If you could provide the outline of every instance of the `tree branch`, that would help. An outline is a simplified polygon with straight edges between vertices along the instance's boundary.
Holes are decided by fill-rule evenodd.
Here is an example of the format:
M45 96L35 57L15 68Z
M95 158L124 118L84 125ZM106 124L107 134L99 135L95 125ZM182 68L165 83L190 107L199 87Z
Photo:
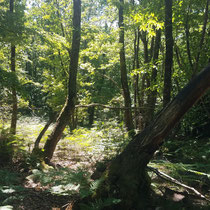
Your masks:
M81 105L76 105L75 108L82 108L97 107L95 106L111 109L119 109L123 110L132 109L149 109L151 108L141 107L114 107L102 104L96 103L91 103L93 104Z
M209 199L208 199L194 188L182 183L179 181L168 175L163 172L162 172L157 169L150 166L147 166L147 170L148 169L156 174L161 178L167 181L171 182L184 188L192 191L198 196L203 199L210 201Z

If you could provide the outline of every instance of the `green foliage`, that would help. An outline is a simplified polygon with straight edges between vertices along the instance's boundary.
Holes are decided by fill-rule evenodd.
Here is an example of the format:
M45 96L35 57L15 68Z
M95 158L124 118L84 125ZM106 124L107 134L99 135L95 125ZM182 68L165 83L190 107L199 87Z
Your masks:
M152 37L155 36L155 29L162 29L164 25L163 21L159 20L158 19L157 15L154 14L154 12L150 12L145 10L146 9L138 8L140 9L133 14L131 14L131 17L133 21L136 26L139 26L140 31L148 32L148 37Z
M14 185L18 183L20 183L20 178L18 173L12 172L6 169L0 169L0 175L1 179L0 180L0 184L1 186L6 185Z
M44 118L40 118L35 116L31 117L24 116L19 118L19 121L17 129L17 134L16 136L20 139L25 139L19 142L20 147L24 150L32 151L32 148L34 143L42 128L45 126L46 122ZM43 137L41 143L47 139L47 135L49 135L52 129L52 127L50 127Z
M16 87L20 86L20 84L18 80L17 75L13 72L8 72L2 69L0 69L0 84L2 87L11 88L12 86L12 85Z
M62 141L57 145L61 148L65 148L69 146L67 145L73 145L71 146L72 150L82 151L81 150L88 152L89 155L98 157L98 154L101 154L101 158L102 157L109 159L121 151L122 151L129 141L130 140L122 124L120 126L117 121L113 120L114 121L106 122L101 122L99 121L95 122L94 127L88 130L89 129L83 128L76 129L69 135L66 131L66 136L63 141Z
M170 157L177 162L181 160L184 163L190 163L190 164L198 162L197 163L209 164L208 163L208 161L210 157L210 152L208 148L208 145L210 145L209 140L209 138L198 139L196 138L191 138L184 141L175 140L171 141L167 141L164 148L165 153L166 157L170 158Z
M15 140L14 136L10 135L8 131L3 129L2 131L1 129L0 138L0 166L3 166L8 164L11 163L14 153L14 145L16 142L16 138Z
M80 204L80 206L81 210L101 210L107 207L112 206L114 205L112 204L118 204L121 200L119 199L111 198L108 198L104 199L99 199L94 202L87 204Z
M209 118L209 114L210 108L209 110L210 98L210 94L208 91L207 94L199 100L197 104L185 115L181 123L181 132L185 135L186 135L198 138L197 139L201 138L210 137L210 131Z
M28 178L49 187L49 191L54 194L63 195L79 194L83 198L89 196L97 190L100 185L101 179L91 182L88 173L82 170L54 169L43 163L43 149L38 150L30 155L34 142L45 122L45 117L53 111L59 112L66 100L69 69L72 27L72 1L56 0L33 0L25 7L26 0L15 0L14 13L9 12L9 1L0 0L0 145L0 165L9 163L14 159L21 162L21 169L32 170L32 175ZM99 103L118 108L124 106L120 82L121 77L119 69L119 41L118 16L119 0L82 0L82 31L80 56L77 81L78 91L76 104L85 105L93 103ZM156 112L162 108L162 92L163 86L165 50L164 21L164 1L152 1L142 0L131 3L125 0L124 14L125 32L125 52L129 86L133 105L135 93L134 78L138 76L139 106L147 106L147 96L152 91L157 90ZM79 152L87 159L98 162L97 166L102 172L105 167L101 162L102 159L110 159L122 151L130 140L121 122L123 118L123 110L94 107L93 125L89 122L90 110L86 108L78 108L75 113L76 129L70 132L66 129L58 146L57 154L61 159L70 156L77 161L81 159ZM164 170L177 178L193 184L198 183L199 179L205 180L205 185L209 184L210 165L208 161L210 157L209 146L209 116L210 98L208 94L186 115L181 123L179 132L176 136L182 139L169 140L163 147L164 157L170 161L152 161L153 166ZM193 66L199 52L200 59L198 65L200 70L208 61L210 36L205 35L203 49L199 51L201 42L206 0L197 1L193 0L173 0L173 17L174 59L172 81L172 96L176 95L180 90L191 78L194 70L190 63L187 46L188 40ZM17 197L16 193L21 192L15 185L17 176L7 171L0 171L0 201L2 205L11 204ZM17 89L19 115L17 135L12 137L5 128L9 128L10 113L12 101L11 86ZM113 198L109 198L81 205L81 209L102 209L120 201ZM160 55L158 60L155 64L152 58L154 46L154 42L157 28L162 30ZM16 73L10 71L11 43L16 45ZM51 127L40 142L41 148L51 131ZM139 35L139 54L136 58L135 51L137 47L137 35ZM151 82L154 66L157 70L157 77ZM148 62L145 62L145 43L148 49ZM189 31L189 40L186 39L187 24ZM209 22L205 33L209 34ZM25 118L30 113L34 118ZM41 120L33 116L43 116ZM134 63L139 60L139 67ZM89 130L83 126L91 127Z
M0 41L2 42L13 43L14 45L18 43L18 44L25 39L23 39L23 33L25 30L24 22L25 22L24 10L25 8L24 1L18 0L19 1L14 1L14 9L13 13L9 10L9 6L8 2L10 1L5 1L5 4L1 3L0 6L0 13L1 11L0 20Z
M90 188L90 183L89 176L88 172L85 171L81 169L75 170L70 169L66 168L60 168L56 169L50 168L48 169L43 171L36 169L32 170L32 175L31 175L27 177L28 180L32 180L35 182L39 182L44 186L48 186L51 193L61 195L70 195L77 194L79 193L81 197L85 197L89 195L90 195L91 192L89 186Z
M206 189L207 190L210 183L210 173L209 154L209 138L204 138L200 139L194 138L184 138L180 139L171 139L164 143L163 148L158 152L156 158L149 163L149 165L159 170L168 174L179 181L183 183L196 188L199 192L207 193ZM150 173L153 180L153 189L159 189L163 188L163 184L157 182L153 173ZM180 189L180 186L170 182L168 183L164 183L164 185L168 186L176 191L183 191L184 189ZM162 157L158 156L158 154L162 154Z
M18 200L22 199L22 195L21 195L24 190L24 189L21 185L20 187L21 180L20 175L17 173L13 172L6 168L4 169L0 169L0 208L6 209L5 206L6 205L12 205L14 201L15 202L18 202ZM4 207L1 207L2 206ZM9 210L9 207L8 208Z
M43 151L38 149L37 151L31 154L32 149L34 146L34 142L42 127L43 125L44 127L44 122L39 119L35 117L31 118L27 117L22 117L24 118L20 118L18 122L17 133L16 135L10 135L9 133L8 124L4 122L5 124L0 124L0 161L1 159L0 164L5 165L6 165L13 162L19 162L21 168L25 171L27 171L33 168L40 168L40 164L43 160ZM50 131L50 128L49 131L45 133L44 139L42 140L46 140L47 136L46 135L48 135ZM0 123L5 120L0 118Z
M40 182L42 186L48 186L48 191L52 193L52 194L63 195L74 195L79 194L80 197L83 198L87 197L93 194L100 186L100 183L104 180L100 179L95 181L91 181L89 177L90 175L87 171L80 169L74 170L66 168L58 168L56 169L50 168L47 170L42 171L37 169L32 170L32 174L26 178L30 181L36 182L34 183ZM101 209L108 206L119 203L120 201L119 199L109 198L102 200L101 199L91 203L87 204L82 204L80 205L81 209L91 209L89 210L97 209Z
M162 161L155 160L157 161L152 161L149 165L167 174L176 179L182 183L201 189L199 188L203 188L203 190L206 190L206 185L207 187L210 183L210 165L208 165L200 163L189 164L183 163L178 163L166 161L162 160ZM161 183L157 183L155 179L152 187L161 187ZM175 184L170 184L174 189L179 190L180 190L180 186ZM151 177L154 176L150 172Z

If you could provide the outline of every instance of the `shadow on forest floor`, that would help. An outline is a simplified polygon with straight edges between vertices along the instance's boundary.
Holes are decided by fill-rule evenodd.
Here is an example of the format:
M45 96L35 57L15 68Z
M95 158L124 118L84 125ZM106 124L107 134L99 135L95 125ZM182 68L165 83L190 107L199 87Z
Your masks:
M51 167L41 170L35 169L25 172L17 163L9 168L7 167L0 169L0 206L4 206L4 208L0 207L3 210L10 209L21 210L58 210L71 209L71 204L75 201L82 197L84 197L91 193L91 187L94 188L94 181L90 179L90 171L94 170L89 168L94 166L90 164L89 157L86 161L88 167L84 168L85 164L85 157L81 158L83 168L78 164L79 158L73 161L65 159L59 160L58 156L55 156L54 160L57 160L58 167L54 169ZM210 209L209 204L206 200L202 199L195 195L192 191L160 177L152 171L148 171L152 180L152 188L156 193L155 197L157 204L154 209ZM194 166L189 164L177 163L173 163L163 157L157 157L148 165L175 178L188 184L204 194L206 197L210 197L210 191L209 178L208 174L201 173L191 170ZM61 166L66 165L68 160L70 168ZM91 210L101 209L96 207Z
M110 133L110 127L103 130L99 129L87 130L81 129L72 135L67 137L59 143L52 161L57 166L53 168L43 163L40 163L32 167L33 160L29 155L18 159L11 165L0 168L0 210L14 209L15 210L52 210L64 210L62 209L70 210L72 203L93 193L99 185L100 181L91 179L91 175L95 170L99 172L98 177L99 177L105 166L103 159L112 158L116 153L116 149L126 142L124 134L120 133L117 127ZM166 174L196 190L210 200L210 145L209 138L203 139L187 138L168 140L156 154L154 158L148 166L159 172ZM148 170L154 192L155 207L150 209L164 209L168 210L177 209L210 209L210 203L196 195L194 191L180 185L157 173L152 170ZM95 204L91 202L89 206L84 207L83 210L92 209L92 210L103 209L99 207L104 205L103 200Z

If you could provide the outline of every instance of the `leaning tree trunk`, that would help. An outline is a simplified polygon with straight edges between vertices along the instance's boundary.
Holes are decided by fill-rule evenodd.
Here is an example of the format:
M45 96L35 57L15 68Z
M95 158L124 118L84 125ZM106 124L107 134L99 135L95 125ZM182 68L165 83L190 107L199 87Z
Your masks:
M120 203L112 209L131 210L147 209L147 205L150 198L150 183L145 169L152 157L154 153L162 144L164 139L175 125L182 117L203 94L210 86L210 64L184 88L161 112L152 123L132 140L121 154L114 158L108 167L104 174L104 180L97 193L96 194L95 198L104 197L108 197L121 199Z
M124 1L122 0L120 0L119 11L119 26L120 30L119 35L120 50L120 67L121 77L121 81L123 92L124 101L125 107L128 107L125 110L124 116L126 127L128 131L133 130L134 128L131 110L131 99L130 94L127 77L126 63L125 58L124 39L124 26L123 13Z
M73 0L73 31L72 46L70 56L71 54L70 60L69 75L68 92L68 96L66 100L66 102L61 112L56 121L55 127L54 128L44 147L44 151L45 161L48 162L50 161L52 157L58 142L61 138L63 131L68 123L71 115L74 113L76 98L76 85L77 73L79 54L81 32L81 1L79 0Z

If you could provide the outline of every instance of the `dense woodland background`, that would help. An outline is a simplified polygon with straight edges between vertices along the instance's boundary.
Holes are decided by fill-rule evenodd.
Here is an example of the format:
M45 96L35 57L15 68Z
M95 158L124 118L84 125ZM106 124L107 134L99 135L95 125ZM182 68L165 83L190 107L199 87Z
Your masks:
M71 1L57 0L0 0L0 207L4 209L121 209L209 209L210 189L210 94L207 90L210 86L210 47L209 0L75 0ZM204 68L204 72L197 76ZM183 89L188 84L187 88Z

